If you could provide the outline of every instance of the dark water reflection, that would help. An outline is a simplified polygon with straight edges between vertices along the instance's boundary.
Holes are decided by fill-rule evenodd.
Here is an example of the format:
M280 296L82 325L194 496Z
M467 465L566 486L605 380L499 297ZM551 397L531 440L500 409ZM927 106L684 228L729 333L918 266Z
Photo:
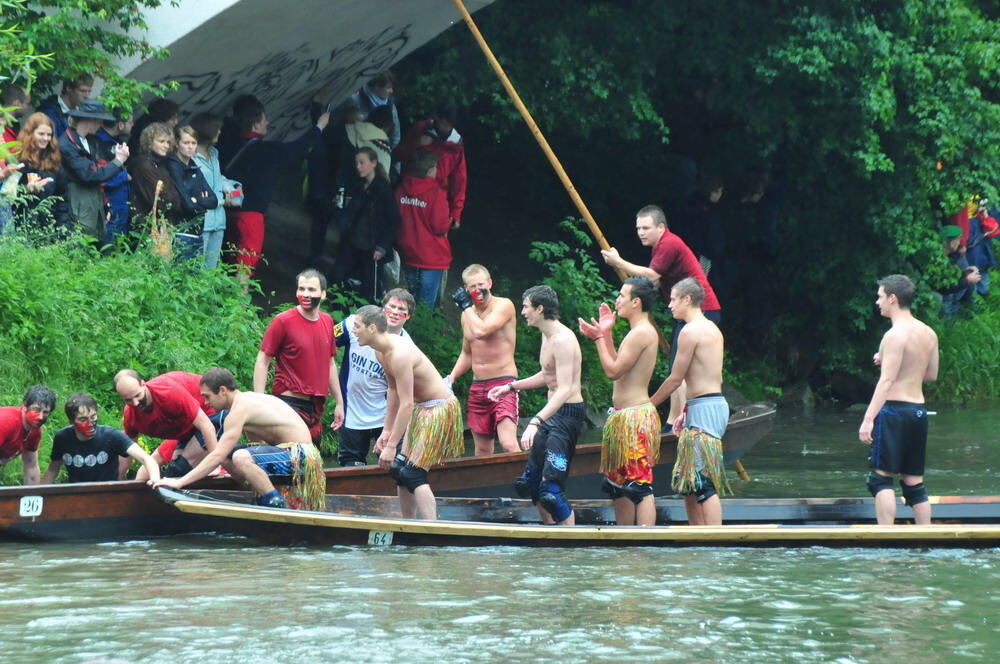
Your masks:
M543 662L793 662L849 664L995 662L1000 646L997 618L1000 614L1000 557L997 550L880 550L550 549L498 548L468 549L268 548L239 539L199 536L107 544L0 544L0 661L4 664L80 664L94 659L143 663L296 664L316 662L386 663ZM741 495L859 495L863 489L864 449L854 438L860 415L783 415L769 440L764 441L744 460L755 481L737 485ZM934 493L997 493L998 429L992 409L942 411L933 422L928 483Z
M829 411L797 412L779 410L774 429L768 437L759 442L743 460L752 479L751 483L735 482L732 487L740 497L851 496L866 494L865 481L868 470L866 461L867 447L858 441L857 434L863 413L833 412ZM930 493L960 495L982 494L997 495L1000 491L1000 404L962 408L929 404L936 414L930 420L925 483Z

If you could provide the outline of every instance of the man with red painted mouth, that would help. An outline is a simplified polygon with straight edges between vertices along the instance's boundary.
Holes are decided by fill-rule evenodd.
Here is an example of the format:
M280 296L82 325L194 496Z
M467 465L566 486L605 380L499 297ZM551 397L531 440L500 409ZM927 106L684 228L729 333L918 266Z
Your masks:
M494 441L498 440L503 452L518 452L517 429L519 403L517 391L506 391L500 400L494 401L487 397L491 389L503 386L516 380L518 374L514 358L516 335L516 310L511 299L496 296L491 293L493 283L488 269L481 264L472 264L462 272L463 286L452 293L452 299L462 311L463 346L454 366L444 380L450 384L471 369L474 379L468 394L466 421L473 434L476 456L494 454Z
M159 479L159 467L155 460L120 430L112 427L98 424L98 403L89 393L75 393L66 400L65 411L70 424L54 434L50 463L42 479L42 484L53 483L62 467L66 467L68 483L114 481L119 479L119 458L136 459L144 466L150 484Z
M314 446L319 447L322 436L322 417L327 397L331 392L336 403L331 429L339 429L344 419L344 404L335 361L337 350L334 340L334 327L332 318L320 309L320 304L326 297L326 276L314 269L308 269L297 275L296 306L276 316L269 325L260 344L253 375L253 391L266 394L267 377L273 360L275 367L271 393L292 407L308 426Z
M43 427L55 405L56 398L54 392L44 385L34 385L25 394L21 406L0 407L0 468L16 457L21 455L23 474L23 483L27 485L39 484L40 475L37 452Z

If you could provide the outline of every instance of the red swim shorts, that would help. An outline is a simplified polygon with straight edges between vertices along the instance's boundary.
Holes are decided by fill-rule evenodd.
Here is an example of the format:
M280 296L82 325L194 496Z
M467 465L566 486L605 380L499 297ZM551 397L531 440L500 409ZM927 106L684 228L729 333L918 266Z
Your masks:
M495 436L498 423L505 419L509 419L516 423L518 418L518 394L514 392L504 394L499 401L493 402L487 395L491 388L512 383L517 378L510 376L503 376L495 378L482 380L474 380L469 390L466 421L471 431L477 434Z

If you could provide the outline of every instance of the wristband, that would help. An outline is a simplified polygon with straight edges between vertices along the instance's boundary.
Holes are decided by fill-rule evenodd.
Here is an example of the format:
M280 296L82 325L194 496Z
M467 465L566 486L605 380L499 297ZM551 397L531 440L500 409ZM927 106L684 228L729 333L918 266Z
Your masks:
M515 393L515 394L519 392L519 389L514 386L514 381L510 381L512 382L508 383L509 390L511 393Z

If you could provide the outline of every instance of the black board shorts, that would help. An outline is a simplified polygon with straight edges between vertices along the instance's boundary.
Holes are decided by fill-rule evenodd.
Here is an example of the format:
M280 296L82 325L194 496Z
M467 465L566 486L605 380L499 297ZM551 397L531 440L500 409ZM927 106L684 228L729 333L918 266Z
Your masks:
M898 473L920 476L924 474L927 436L928 430L927 411L924 404L895 401L886 401L876 417L873 432L873 441L870 448L868 461L871 468L894 474Z

